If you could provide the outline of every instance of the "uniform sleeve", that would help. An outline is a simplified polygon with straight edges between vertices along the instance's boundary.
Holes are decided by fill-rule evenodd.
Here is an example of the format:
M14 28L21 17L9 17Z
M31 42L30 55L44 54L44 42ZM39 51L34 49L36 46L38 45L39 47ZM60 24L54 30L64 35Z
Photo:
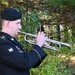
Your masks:
M22 69L20 70L25 69L30 69L30 68L39 66L42 61L42 58L43 60L46 56L46 53L41 49L43 48L38 47L40 46L35 45L32 50L28 53L29 52L24 53L26 52L20 53L19 51L15 46L10 43L6 42L2 42L4 43L0 44L0 62L5 65L16 69Z

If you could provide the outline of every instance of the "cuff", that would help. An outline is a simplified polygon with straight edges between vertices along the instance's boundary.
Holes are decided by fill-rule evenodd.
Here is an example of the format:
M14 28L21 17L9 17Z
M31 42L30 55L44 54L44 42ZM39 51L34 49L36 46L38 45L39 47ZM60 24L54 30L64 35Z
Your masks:
M41 47L37 45L36 44L33 48L33 49L38 55L40 59L44 59L47 55Z

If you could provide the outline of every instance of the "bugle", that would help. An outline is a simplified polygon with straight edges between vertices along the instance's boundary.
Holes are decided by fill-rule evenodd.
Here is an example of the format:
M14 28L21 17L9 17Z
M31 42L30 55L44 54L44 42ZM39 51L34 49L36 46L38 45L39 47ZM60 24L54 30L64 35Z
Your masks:
M61 45L63 45L71 49L72 51L72 44L70 44L58 41L51 39L47 38L46 41L49 43L53 43L59 46L57 47L59 48L53 47L55 46L46 45L42 46L44 47L52 50L59 51L61 47ZM29 40L28 41L27 36L32 36L30 37L36 38L37 36L33 34L28 33L21 31L18 32L21 33L25 35L24 38L25 41L32 44L35 44L35 40Z

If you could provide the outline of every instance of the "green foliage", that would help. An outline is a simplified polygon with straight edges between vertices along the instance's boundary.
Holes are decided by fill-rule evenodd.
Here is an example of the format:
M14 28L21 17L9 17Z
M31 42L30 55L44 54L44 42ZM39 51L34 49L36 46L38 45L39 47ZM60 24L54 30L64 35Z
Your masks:
M75 6L75 0L46 0L47 4L49 4L55 7L67 5L70 5Z
M23 13L22 21L22 25L23 29L22 30L29 33L36 33L36 31L40 25L39 19L38 18L35 12L34 13L35 9L32 13L31 11L30 14L27 12Z
M68 65L70 61L71 55L73 52L68 50L67 51L67 47L66 50L64 52L62 51L60 52L50 51L46 49L45 50L48 55L47 56L45 59L45 61L44 59L42 63L38 68L32 69L30 70L31 74L32 75L72 75L72 73L74 69L75 68L68 68ZM65 49L63 46L63 50Z

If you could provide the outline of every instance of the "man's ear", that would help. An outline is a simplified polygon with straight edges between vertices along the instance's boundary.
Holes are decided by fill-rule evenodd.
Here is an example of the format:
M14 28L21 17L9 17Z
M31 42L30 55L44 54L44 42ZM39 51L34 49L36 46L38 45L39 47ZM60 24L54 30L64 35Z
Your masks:
M9 28L11 24L10 25L10 21L7 21L6 23L8 28Z

